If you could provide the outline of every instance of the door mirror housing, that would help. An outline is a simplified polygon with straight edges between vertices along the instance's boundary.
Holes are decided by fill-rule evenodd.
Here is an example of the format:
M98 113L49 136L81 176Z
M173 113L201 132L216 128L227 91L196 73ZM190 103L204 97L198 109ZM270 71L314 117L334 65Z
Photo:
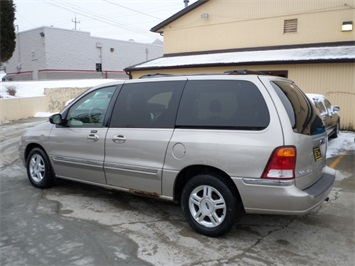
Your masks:
M61 114L59 113L55 114L54 114L49 117L49 122L52 124L58 125L62 125L63 123L63 119Z

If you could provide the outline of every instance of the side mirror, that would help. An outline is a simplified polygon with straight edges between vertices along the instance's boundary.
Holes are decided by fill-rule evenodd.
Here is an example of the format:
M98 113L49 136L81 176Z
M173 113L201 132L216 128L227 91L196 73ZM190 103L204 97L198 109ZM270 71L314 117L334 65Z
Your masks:
M62 125L63 123L63 119L61 114L59 113L55 114L54 114L49 117L49 122L52 124L58 125Z
M333 108L334 113L335 112L340 111L340 106L334 105Z

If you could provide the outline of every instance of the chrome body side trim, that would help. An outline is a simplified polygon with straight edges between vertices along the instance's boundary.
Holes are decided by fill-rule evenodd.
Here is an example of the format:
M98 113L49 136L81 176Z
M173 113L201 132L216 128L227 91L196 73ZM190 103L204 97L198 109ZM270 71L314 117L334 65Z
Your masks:
M246 184L254 185L258 185L277 186L290 186L294 184L294 179L288 180L276 180L272 179L256 178L242 178L242 181Z
M104 165L105 169L109 169L113 170L124 171L137 172L152 175L157 175L159 171L158 169L145 168L145 167L134 166L124 165L112 163L105 163Z
M98 161L89 160L85 160L76 158L61 156L54 156L53 159L53 161L58 162L72 164L77 164L90 166L95 167L103 167L103 163Z

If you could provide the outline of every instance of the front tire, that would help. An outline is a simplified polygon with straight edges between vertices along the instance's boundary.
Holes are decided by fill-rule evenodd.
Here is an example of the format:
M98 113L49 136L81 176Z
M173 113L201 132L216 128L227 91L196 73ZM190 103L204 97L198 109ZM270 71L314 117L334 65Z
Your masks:
M232 186L221 177L208 175L197 175L188 182L182 192L181 203L182 210L187 221L192 228L197 232L204 235L212 237L216 237L224 235L236 226L243 213L243 207L237 190L231 187Z
M47 188L53 185L54 181L54 174L52 169L47 155L42 149L38 148L33 148L30 152L27 159L27 165L26 163L27 173L28 177L33 186L39 188Z
M340 128L340 123L338 120L336 127L332 136L330 137L334 138L337 138L339 136Z

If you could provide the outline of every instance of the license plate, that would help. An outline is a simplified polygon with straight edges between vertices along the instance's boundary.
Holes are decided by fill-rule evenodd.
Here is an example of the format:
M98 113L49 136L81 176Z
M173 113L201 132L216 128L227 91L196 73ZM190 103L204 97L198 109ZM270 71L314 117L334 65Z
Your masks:
M313 152L315 161L318 161L322 159L322 155L320 149L320 147L315 147L314 149L313 147Z

